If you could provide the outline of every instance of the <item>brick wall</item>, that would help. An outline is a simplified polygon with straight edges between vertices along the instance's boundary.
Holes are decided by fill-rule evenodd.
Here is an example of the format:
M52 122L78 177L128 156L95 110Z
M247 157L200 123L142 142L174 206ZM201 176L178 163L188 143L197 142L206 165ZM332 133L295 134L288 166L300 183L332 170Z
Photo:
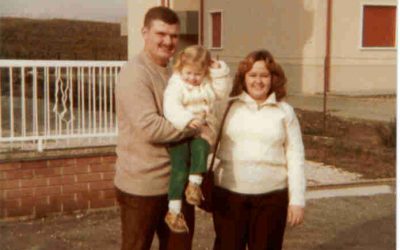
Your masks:
M26 161L16 161L5 163L0 163L0 219L16 217L42 217L49 214L56 213L61 213L100 208L116 206L113 183L115 155L108 156L77 156L73 158L36 160Z

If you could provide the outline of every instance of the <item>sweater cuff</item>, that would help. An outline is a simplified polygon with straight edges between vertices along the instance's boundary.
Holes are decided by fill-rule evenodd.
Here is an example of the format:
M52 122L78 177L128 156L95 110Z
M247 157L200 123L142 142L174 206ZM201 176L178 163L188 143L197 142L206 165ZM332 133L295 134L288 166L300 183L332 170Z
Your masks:
M220 64L220 68L210 68L210 75L212 78L216 78L223 77L228 75L230 71L229 68L225 62L219 60L218 63Z
M293 205L305 207L305 199L304 195L290 195L289 205Z

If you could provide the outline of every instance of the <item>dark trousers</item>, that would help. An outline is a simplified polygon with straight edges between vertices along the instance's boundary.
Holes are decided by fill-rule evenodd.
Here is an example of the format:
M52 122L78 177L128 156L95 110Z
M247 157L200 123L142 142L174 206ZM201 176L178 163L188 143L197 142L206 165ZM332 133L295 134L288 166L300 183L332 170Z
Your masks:
M169 186L168 196L169 200L178 200L182 199L183 193L184 188L188 180L189 174L199 174L207 172L207 160L210 148L210 146L207 141L201 138L192 138L192 139L181 142L171 145L168 149L169 154L171 159L171 166L172 168Z
M214 226L216 234L216 238L214 244L214 250L245 250L247 244L248 250L277 250L282 248L283 239L286 223L288 203L288 193L287 189L260 195L246 195L235 193L219 187L215 187L213 194L214 209L213 214Z
M168 209L168 202L167 195L153 196L140 196L128 194L117 189L116 190L116 195L120 206L121 218L122 240L121 250L149 250L155 233L157 234L159 241L159 250L190 250L192 242L194 229L194 207L183 202L182 210L189 228L189 233L183 234L178 234L172 233L164 222L164 218Z

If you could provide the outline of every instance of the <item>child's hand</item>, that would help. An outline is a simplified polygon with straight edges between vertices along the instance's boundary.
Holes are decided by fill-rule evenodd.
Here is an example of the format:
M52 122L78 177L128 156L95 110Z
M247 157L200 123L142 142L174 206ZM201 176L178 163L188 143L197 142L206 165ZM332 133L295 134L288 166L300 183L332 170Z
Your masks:
M212 69L217 69L221 67L220 62L219 64L218 60L214 59L212 59L212 62L210 66Z
M188 125L189 128L198 130L203 125L203 121L199 119L196 118L192 120Z

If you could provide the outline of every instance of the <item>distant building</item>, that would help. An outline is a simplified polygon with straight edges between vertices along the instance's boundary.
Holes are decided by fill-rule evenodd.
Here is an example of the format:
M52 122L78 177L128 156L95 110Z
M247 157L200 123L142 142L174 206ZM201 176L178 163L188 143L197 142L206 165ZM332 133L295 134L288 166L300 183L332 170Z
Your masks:
M145 10L155 5L165 5L187 15L190 11L199 11L198 40L211 50L213 54L227 61L235 71L238 62L249 52L256 49L265 48L271 51L284 68L289 80L288 89L290 93L300 93L311 94L323 92L325 83L329 92L336 93L366 93L370 94L395 93L396 89L396 0L305 0L301 1L263 0L233 1L221 0L149 0L142 3L128 0L129 12L129 18L142 21ZM142 48L140 33L136 32L138 24L130 23L128 34L135 42L129 44L129 55Z

